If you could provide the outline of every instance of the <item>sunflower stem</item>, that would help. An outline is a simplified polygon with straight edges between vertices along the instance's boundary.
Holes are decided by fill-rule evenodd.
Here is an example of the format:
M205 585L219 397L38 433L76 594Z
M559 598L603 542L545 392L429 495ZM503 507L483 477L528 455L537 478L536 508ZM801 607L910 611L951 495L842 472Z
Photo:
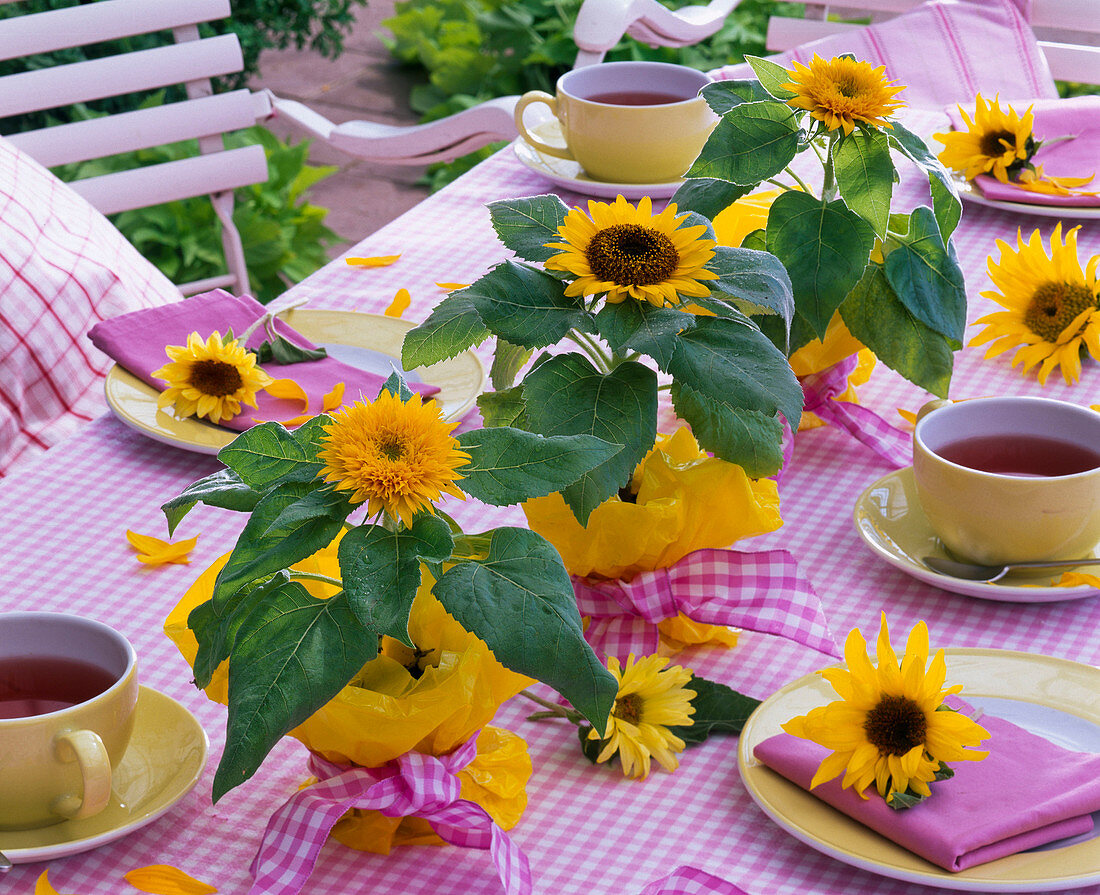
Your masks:
M585 353L604 372L608 372L612 369L613 357L604 352L597 342L589 336L574 329L569 331L568 337L578 345Z
M809 195L814 195L813 192L805 182L789 167L786 167L785 173L789 174L803 191Z
M306 572L292 569L288 569L288 573L291 579L300 579L317 581L333 585L342 588L342 581L338 579L319 573Z
M829 202L836 198L837 192L837 186L835 177L833 151L838 140L838 136L834 135L830 137L825 158L823 162L824 172L824 177L821 198L824 203Z
M543 707L547 711L536 712L529 716L527 720L541 720L551 718L562 718L580 726L583 722L583 716L575 710L568 709L561 705L545 699L525 689L518 694Z

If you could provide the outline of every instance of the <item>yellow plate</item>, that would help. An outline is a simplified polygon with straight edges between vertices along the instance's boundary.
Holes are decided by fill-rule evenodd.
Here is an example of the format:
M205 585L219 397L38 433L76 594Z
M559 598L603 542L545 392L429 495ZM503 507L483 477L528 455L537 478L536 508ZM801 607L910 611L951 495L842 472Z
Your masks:
M86 851L116 840L157 820L186 795L196 784L205 766L208 742L205 732L187 709L175 700L144 685L139 691L134 730L128 748L114 773L111 801L103 812L83 820L71 820L36 830L9 832L0 830L0 850L15 864L50 860Z
M758 707L746 724L740 738L738 759L741 776L753 799L772 820L800 841L845 863L888 877L954 890L992 892L1034 892L1066 889L1100 883L1100 836L1055 849L1024 852L955 873L937 867L850 818L760 763L752 754L756 745L781 731L781 723L837 698L829 684L816 674L808 675L779 690ZM1100 668L1056 658L1011 651L975 649L946 649L948 683L963 685L962 698L991 714L1002 717L1067 748L1100 753Z
M334 310L294 309L279 317L311 341L327 348L330 354L346 363L388 376L392 365L400 367L401 346L406 333L417 324L392 317ZM159 392L116 364L106 375L105 389L108 406L124 424L155 440L199 453L215 454L241 433L194 418L178 419L156 407ZM453 419L468 410L484 388L486 376L482 363L471 350L432 366L413 370L411 376L441 389L436 396L446 417Z

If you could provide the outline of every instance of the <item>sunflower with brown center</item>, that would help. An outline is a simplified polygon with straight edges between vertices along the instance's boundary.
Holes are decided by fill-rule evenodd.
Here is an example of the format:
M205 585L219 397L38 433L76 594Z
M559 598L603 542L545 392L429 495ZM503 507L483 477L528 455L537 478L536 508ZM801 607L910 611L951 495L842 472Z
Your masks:
M993 357L1017 347L1011 364L1020 364L1024 373L1038 366L1038 380L1043 385L1052 371L1059 368L1066 383L1076 382L1080 375L1082 354L1087 351L1095 359L1100 360L1100 284L1096 278L1100 256L1093 257L1084 271L1078 259L1076 238L1079 227L1069 230L1063 243L1060 221L1051 234L1049 255L1044 247L1040 230L1035 230L1026 245L1018 230L1016 251L1003 241L996 241L1001 254L998 262L988 258L988 270L995 289L980 293L1005 309L980 317L974 325L984 324L984 329L970 341L971 346L989 343L985 357Z
M256 363L256 355L247 351L235 340L223 341L220 332L216 331L204 342L197 332L190 333L186 346L166 346L166 353L171 362L153 372L152 376L167 382L168 386L157 399L158 408L174 405L177 417L197 416L207 418L215 424L232 418L241 412L241 403L256 407L256 394L274 381Z
M979 93L976 97L973 119L960 105L958 109L968 130L934 134L935 139L944 144L944 148L937 156L945 166L961 174L969 181L982 174L991 174L1002 183L1016 180L1019 172L1025 169L1038 147L1032 135L1034 120L1032 109L1028 108L1022 118L1010 105L1006 111L999 107L999 97L989 102Z
M653 216L651 198L643 197L636 207L619 195L614 203L589 202L587 215L579 208L570 209L558 231L563 242L548 243L546 247L563 250L545 262L546 269L568 272L576 277L565 289L566 297L606 294L607 303L621 303L629 297L659 307L678 305L682 297L706 297L711 291L701 281L719 277L704 266L714 257L715 240L701 238L706 231L706 225L680 227L687 215L676 216L676 205L672 204L659 214Z
M809 111L812 117L822 122L830 132L842 128L845 135L851 134L857 124L875 127L893 127L887 119L906 104L894 97L905 89L904 85L896 85L885 77L885 66L874 68L870 63L839 55L826 61L815 53L809 65L793 62L793 70L788 70L791 80L781 86L796 94L786 101L792 107Z
M459 449L457 440L450 434L458 422L445 422L436 403L424 404L420 394L414 394L406 401L384 389L374 402L357 402L332 418L332 422L324 426L323 447L317 457L325 464L318 476L333 484L339 490L352 492L350 499L353 503L368 502L368 515L375 516L383 511L410 527L416 515L425 510L434 514L433 503L446 493L464 500L464 494L454 483L464 477L456 471L470 461L470 455Z
M990 734L965 715L944 707L944 698L961 690L959 685L944 689L946 670L943 650L937 652L928 668L928 629L922 620L911 632L900 664L891 646L886 619L883 614L877 645L877 669L866 654L866 642L858 629L853 629L845 643L846 666L820 671L841 698L788 721L782 728L789 734L812 741L833 751L820 764L811 783L811 789L844 773L842 788L852 787L860 796L873 783L881 796L891 803L897 794L910 793L922 798L931 795L930 785L947 762L981 760L989 754L971 749Z

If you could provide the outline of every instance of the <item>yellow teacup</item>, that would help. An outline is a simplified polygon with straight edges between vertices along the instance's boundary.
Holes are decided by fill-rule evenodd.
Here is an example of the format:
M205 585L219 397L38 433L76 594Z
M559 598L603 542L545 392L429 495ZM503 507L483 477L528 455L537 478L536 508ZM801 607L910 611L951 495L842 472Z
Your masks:
M675 64L645 61L604 63L572 70L558 79L555 96L538 90L523 94L515 108L515 122L520 135L538 151L559 158L574 159L591 178L613 183L661 183L680 179L695 160L718 119L698 93L711 79L701 71ZM540 103L548 105L560 124L565 146L552 146L542 141L525 125L524 114L529 106Z
M1100 541L1100 414L1077 404L1036 397L1003 397L942 403L920 415L914 433L914 476L918 498L932 530L955 557L984 564L1088 557Z
M111 798L112 768L121 760L131 736L138 693L135 652L123 635L99 622L64 613L17 612L0 615L0 830L32 829L67 820L89 817L103 810Z

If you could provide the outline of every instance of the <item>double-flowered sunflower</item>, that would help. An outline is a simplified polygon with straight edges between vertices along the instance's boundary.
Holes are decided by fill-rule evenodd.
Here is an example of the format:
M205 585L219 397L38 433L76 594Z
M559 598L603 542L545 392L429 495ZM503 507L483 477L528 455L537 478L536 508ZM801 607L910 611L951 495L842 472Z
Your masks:
M1051 372L1059 368L1066 383L1076 382L1080 375L1082 354L1086 351L1100 361L1100 283L1096 277L1100 256L1092 257L1084 271L1078 259L1076 239L1078 228L1070 229L1063 243L1060 222L1051 233L1049 255L1045 249L1040 231L1035 229L1026 245L1018 230L1016 250L999 239L1000 260L988 259L988 270L995 289L980 293L1006 309L980 317L975 323L985 327L971 342L972 346L989 343L985 356L992 357L1016 347L1012 365L1020 364L1025 373L1037 366L1039 383L1044 383Z
M171 362L153 372L152 376L167 382L168 386L157 399L158 409L173 405L178 417L195 416L208 419L215 424L240 414L242 403L256 408L256 393L274 382L256 363L256 354L247 351L235 340L224 341L219 331L214 331L204 343L198 332L191 332L185 346L166 346L166 353Z
M830 132L841 128L846 135L851 134L857 125L891 128L891 124L887 119L905 104L895 95L905 89L904 85L897 85L886 78L884 65L876 68L869 63L844 55L825 60L815 53L808 66L795 61L793 69L788 71L791 80L781 86L796 94L786 102L792 107L809 111L812 117L822 122Z
M705 225L682 226L687 215L677 216L675 203L654 216L650 197L642 198L636 207L619 195L614 203L588 201L588 215L579 208L570 209L558 231L562 242L548 243L546 247L562 250L545 262L546 269L571 273L575 278L564 290L568 297L606 294L607 303L620 303L630 298L660 307L678 305L682 297L705 297L711 292L703 281L719 277L704 266L714 257L715 240L702 237L707 229Z
M960 105L959 111L967 127L965 131L953 131L934 135L945 147L938 156L945 166L962 174L969 181L982 174L990 174L1003 183L1013 180L1027 165L1037 148L1032 134L1034 117L1030 106L1022 117L1010 105L1005 112L999 105L999 97L987 102L979 93L976 97L973 119Z
M384 389L374 402L357 402L338 414L324 428L323 447L317 457L325 464L319 475L339 490L352 492L350 499L353 503L368 502L368 514L373 516L383 511L410 527L416 515L423 511L434 512L433 503L445 493L463 499L464 495L454 483L464 477L457 470L468 463L470 455L459 449L458 442L450 433L457 424L445 422L436 403L424 404L419 393L406 400Z
M822 761L811 783L811 788L843 774L842 788L853 788L861 797L871 784L890 804L898 793L929 797L930 786L947 762L983 760L989 753L971 749L990 734L967 716L943 706L945 697L961 690L959 685L944 689L946 666L942 649L936 653L926 671L929 647L927 626L921 620L910 634L900 665L890 644L887 623L883 615L877 645L877 669L866 654L866 642L858 629L853 629L845 642L845 666L820 671L841 698L788 721L782 728L788 733L817 743L833 751Z

